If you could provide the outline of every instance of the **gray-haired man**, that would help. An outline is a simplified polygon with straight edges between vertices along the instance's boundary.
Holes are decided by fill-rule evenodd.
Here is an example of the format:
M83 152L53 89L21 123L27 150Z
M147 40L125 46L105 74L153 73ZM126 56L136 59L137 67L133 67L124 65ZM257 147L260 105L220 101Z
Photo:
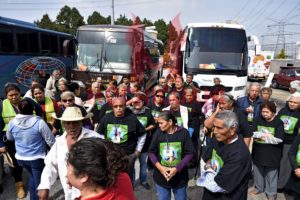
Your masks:
M211 187L211 184L205 186L203 200L223 199L240 200L247 199L248 182L251 171L251 167L252 163L250 153L243 140L236 132L238 125L238 119L234 112L230 111L222 111L216 114L214 122L214 137L211 145L204 155L204 161L206 162L205 169L212 172L206 174L208 179L210 175L215 177L210 177L215 183L214 187Z

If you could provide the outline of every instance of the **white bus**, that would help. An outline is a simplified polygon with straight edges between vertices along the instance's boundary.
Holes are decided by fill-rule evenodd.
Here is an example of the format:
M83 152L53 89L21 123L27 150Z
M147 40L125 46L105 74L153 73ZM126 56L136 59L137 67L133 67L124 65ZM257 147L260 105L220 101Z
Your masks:
M160 52L159 51L159 45L162 45L162 42L151 35L141 27L133 26L109 25L86 25L78 28L76 38L76 54L74 57L74 64L71 75L73 81L79 81L88 86L100 76L106 85L110 81L108 80L114 79L120 82L123 77L127 77L131 79L139 82L144 90L149 90L152 86L156 84L161 73L159 63Z
M198 96L198 100L203 101L209 98L209 92L214 83L212 78L219 77L222 83L225 87L225 91L231 93L235 98L246 95L248 56L248 50L246 33L244 27L238 24L218 23L189 23L185 28L181 41L177 43L177 55L172 57L176 57L175 66L184 77L190 73L194 75L194 81L199 84L201 91Z

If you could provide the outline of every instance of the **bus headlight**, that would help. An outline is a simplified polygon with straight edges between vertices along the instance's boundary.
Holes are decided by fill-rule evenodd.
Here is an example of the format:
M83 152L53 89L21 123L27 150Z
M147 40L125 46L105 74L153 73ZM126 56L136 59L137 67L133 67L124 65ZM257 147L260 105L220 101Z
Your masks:
M234 88L234 91L244 90L243 89L247 86L238 86Z

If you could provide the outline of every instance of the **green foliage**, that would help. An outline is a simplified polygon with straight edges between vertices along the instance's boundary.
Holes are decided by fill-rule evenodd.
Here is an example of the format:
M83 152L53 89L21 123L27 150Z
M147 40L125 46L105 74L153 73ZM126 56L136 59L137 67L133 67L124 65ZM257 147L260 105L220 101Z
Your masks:
M120 15L119 18L116 19L115 22L116 25L124 25L131 26L133 22L131 21L133 20L129 19L124 15Z
M277 54L276 58L279 59L283 59L287 58L287 56L285 52L285 49L281 49L279 53Z
M94 10L93 14L88 17L87 22L89 25L104 24L109 24L111 23L109 19L109 22L108 19L101 15L99 12L95 11Z
M62 32L66 32L75 35L76 31L78 27L85 24L84 21L84 19L76 8L72 8L72 9L68 6L64 6L60 11L56 18L57 30Z
M80 13L76 8L72 8L66 5L61 8L57 16L55 21L53 21L49 18L48 14L44 14L41 20L34 21L39 27L68 33L75 35L78 27L85 24L83 16ZM155 26L158 33L158 39L162 41L166 47L168 41L169 31L172 31L171 37L175 37L174 32L174 26L173 28L166 24L166 23L163 19L159 19L154 22L145 18L144 17L142 21L138 16L133 19L127 18L125 14L119 16L115 21L115 25L124 25L128 26L142 24L146 26ZM95 11L87 18L87 24L91 25L94 24L111 24L111 16L106 17L102 16L99 12ZM164 47L159 50L163 53L165 48Z
M158 39L160 39L164 44L166 47L168 36L168 27L166 23L163 19L158 19L158 20L154 22L155 27L158 32ZM163 54L164 50L162 47L160 50L161 54L162 52Z
M146 26L153 26L154 25L152 21L145 18L144 18L142 22L142 24L144 24Z
M51 21L51 20L48 15L49 14L44 14L41 20L40 21L38 20L33 23L37 24L40 28L55 30L56 30L55 27L55 23Z

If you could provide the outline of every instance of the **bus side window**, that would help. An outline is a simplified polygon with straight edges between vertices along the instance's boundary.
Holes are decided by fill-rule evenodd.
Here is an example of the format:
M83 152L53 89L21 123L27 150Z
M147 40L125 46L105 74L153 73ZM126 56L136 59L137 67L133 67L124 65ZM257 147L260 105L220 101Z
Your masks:
M50 35L50 40L51 38L50 43L50 45L51 53L56 54L58 54L59 50L58 49L59 42L58 44L58 37L54 35Z
M23 53L38 53L39 51L38 44L38 34L24 29L18 29L16 34L17 36L17 40L18 52Z
M51 53L50 44L50 36L47 34L41 33L41 49L42 53L47 53L45 54L50 53Z
M4 27L0 27L0 52L7 53L14 52L14 48L13 35L12 30Z

